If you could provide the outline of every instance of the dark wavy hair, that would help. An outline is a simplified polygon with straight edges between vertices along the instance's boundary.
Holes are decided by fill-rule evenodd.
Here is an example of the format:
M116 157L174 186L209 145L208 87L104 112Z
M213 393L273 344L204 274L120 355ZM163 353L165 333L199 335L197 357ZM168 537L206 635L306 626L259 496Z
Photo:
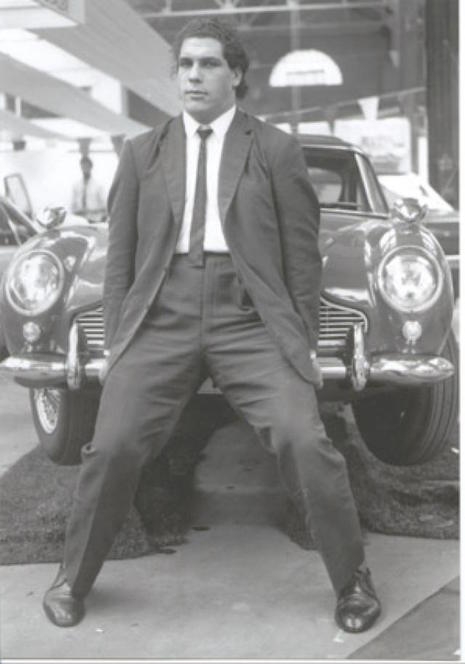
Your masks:
M242 73L241 81L235 90L236 97L240 99L245 97L248 87L245 79L245 75L249 66L249 58L241 42L237 31L233 25L229 23L218 19L210 18L198 18L190 21L179 31L175 37L172 48L176 70L177 70L180 51L183 43L186 39L206 37L215 39L221 43L223 47L223 55L228 64L231 69L239 69Z

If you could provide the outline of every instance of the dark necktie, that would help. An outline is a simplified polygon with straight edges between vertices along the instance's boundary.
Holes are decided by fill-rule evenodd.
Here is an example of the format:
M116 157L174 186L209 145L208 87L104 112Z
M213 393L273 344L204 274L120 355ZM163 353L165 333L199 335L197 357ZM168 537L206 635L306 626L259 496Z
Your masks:
M190 235L189 256L189 261L194 265L199 266L203 266L203 250L205 230L205 225L207 194L207 185L206 168L207 158L206 141L208 137L212 132L211 128L208 127L204 128L199 128L197 131L201 139L198 159L196 184L191 229Z

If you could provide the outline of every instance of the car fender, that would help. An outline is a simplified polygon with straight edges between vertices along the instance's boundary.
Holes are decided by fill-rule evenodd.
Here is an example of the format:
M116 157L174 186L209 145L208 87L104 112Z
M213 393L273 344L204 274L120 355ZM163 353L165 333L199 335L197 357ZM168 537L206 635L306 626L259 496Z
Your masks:
M102 281L107 245L107 229L102 227L84 226L63 228L47 231L28 240L17 252L5 274L1 288L0 303L6 345L10 354L21 353L28 349L23 337L22 327L27 322L32 321L39 325L42 331L41 342L35 345L36 352L66 352L71 318L80 310L102 300ZM62 293L55 304L44 313L32 316L18 313L9 303L5 290L5 281L18 258L32 251L48 251L57 256L64 266L64 281Z
M453 289L448 263L439 243L431 232L420 224L394 223L387 218L360 221L356 224L342 229L325 243L323 257L323 293L329 300L342 305L350 305L363 311L368 319L367 350L372 353L391 351L428 352L439 353L447 338L453 316ZM380 293L377 272L382 258L391 251L403 247L411 247L423 249L437 261L439 272L444 275L441 295L433 306L421 312L404 313L388 305ZM418 321L424 332L414 348L407 345L402 333L404 322L413 320Z

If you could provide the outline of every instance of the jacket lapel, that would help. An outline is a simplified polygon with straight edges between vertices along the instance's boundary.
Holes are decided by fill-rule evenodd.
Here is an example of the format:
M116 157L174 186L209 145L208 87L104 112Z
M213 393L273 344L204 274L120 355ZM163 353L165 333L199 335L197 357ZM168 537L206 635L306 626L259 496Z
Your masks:
M174 219L177 226L181 225L185 199L185 137L182 116L177 116L169 125L165 136L161 145L161 161L167 188L173 211Z
M226 215L244 169L245 164L252 140L252 131L249 125L247 117L242 111L238 110L225 137L222 154L219 179L218 201L221 220L224 223Z

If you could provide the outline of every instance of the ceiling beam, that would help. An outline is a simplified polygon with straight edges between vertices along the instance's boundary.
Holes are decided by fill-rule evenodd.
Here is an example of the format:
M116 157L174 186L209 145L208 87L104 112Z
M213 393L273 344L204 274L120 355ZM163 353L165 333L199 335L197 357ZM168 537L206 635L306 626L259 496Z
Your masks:
M54 114L75 120L95 128L106 134L117 135L133 135L145 130L146 126L114 112L102 105L80 89L45 73L21 63L6 55L0 53L0 78L2 91L25 100L30 103Z
M18 28L25 29L45 27L68 27L76 24L72 16L63 14L48 8L40 6L34 6L29 3L16 3L13 7L10 3L0 0L0 29L5 28Z
M120 81L124 86L167 114L174 115L180 111L180 103L172 76L172 64L171 51L167 42L138 15L124 0L92 0L86 4L85 24L70 28L40 29L35 33L84 61L93 67Z
M356 36L373 34L377 33L386 25L384 21L376 19L372 20L365 20L353 19L349 21L338 21L326 22L316 21L312 23L301 21L295 28L300 35L331 36L352 35ZM236 26L242 37L248 37L248 35L258 36L262 39L271 38L275 35L289 35L290 28L288 19L286 21L273 23L265 25L259 25L255 24L251 27L247 25L240 25ZM177 27L172 27L164 30L166 35L174 35L177 31Z
M205 8L192 7L191 9L176 9L172 6L168 5L158 10L141 9L140 14L147 19L154 18L198 16L206 15L245 14L252 14L256 15L268 13L326 11L346 11L354 9L387 10L390 5L390 0L355 0L348 2L341 1L305 3L294 0L289 0L280 4L245 6L228 3L215 7Z
M33 122L3 109L0 109L0 138L3 140L17 140L27 136L31 136L46 139L58 139L64 141L72 141L76 140L63 134L46 129L37 125Z

